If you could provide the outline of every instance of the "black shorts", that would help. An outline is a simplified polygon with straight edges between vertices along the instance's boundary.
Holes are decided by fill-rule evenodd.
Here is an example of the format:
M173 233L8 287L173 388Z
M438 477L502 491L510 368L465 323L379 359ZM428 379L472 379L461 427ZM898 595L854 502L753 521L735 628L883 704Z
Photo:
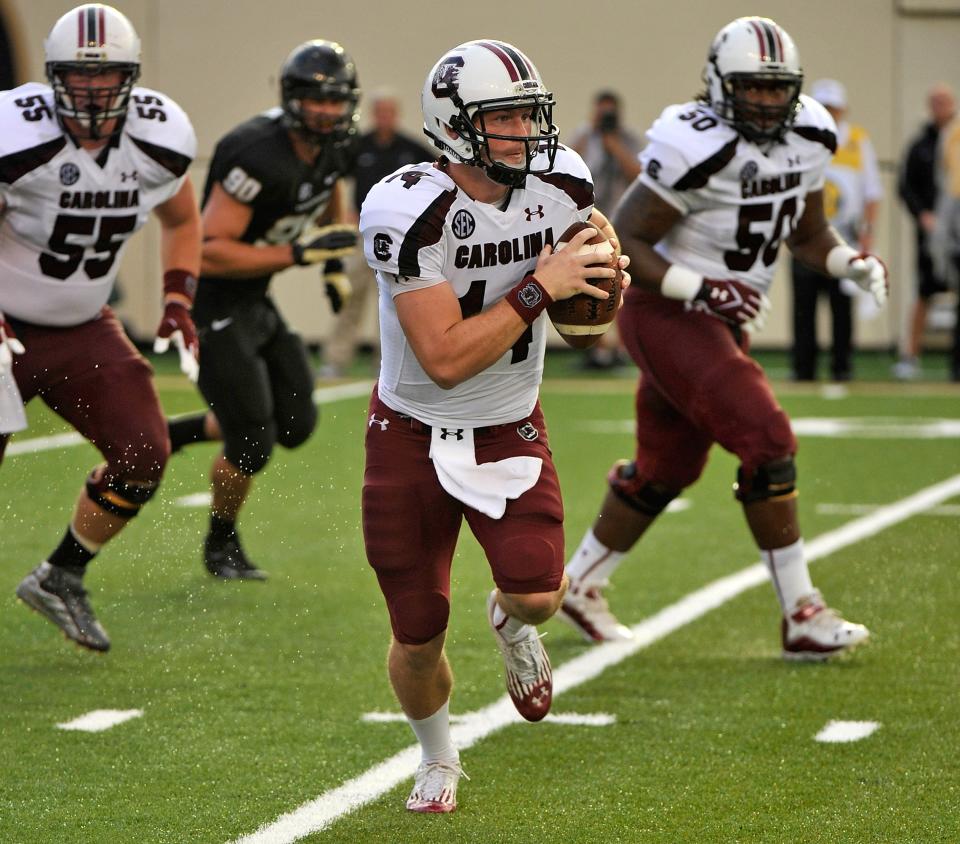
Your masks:
M290 330L271 300L264 298L253 302L215 307L210 301L193 310L200 343L200 370L198 387L217 418L226 441L246 435L252 429L271 427L271 421L282 430L298 420L315 419L316 411L312 401L314 376L301 337Z
M917 229L916 252L918 295L919 299L927 301L935 294L945 292L949 289L945 282L937 277L934 271L933 262L928 249L928 237L923 230Z

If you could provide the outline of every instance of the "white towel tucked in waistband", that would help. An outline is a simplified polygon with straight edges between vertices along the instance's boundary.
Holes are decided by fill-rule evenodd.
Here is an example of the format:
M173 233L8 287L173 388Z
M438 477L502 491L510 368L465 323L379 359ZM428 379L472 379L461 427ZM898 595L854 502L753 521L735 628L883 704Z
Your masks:
M429 456L432 460L439 482L448 493L460 501L494 519L500 519L505 512L507 500L517 498L536 484L541 472L542 458L519 456L477 465L473 429L442 428L433 426Z

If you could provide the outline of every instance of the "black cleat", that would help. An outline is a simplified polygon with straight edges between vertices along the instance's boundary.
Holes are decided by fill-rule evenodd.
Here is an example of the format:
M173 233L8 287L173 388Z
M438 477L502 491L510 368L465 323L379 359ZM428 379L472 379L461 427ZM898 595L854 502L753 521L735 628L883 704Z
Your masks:
M215 538L211 535L207 536L204 546L204 559L205 567L211 575L225 579L240 579L263 580L267 579L267 574L255 566L247 557L239 541L239 537L234 533L230 538L224 539Z
M110 649L110 641L105 631L96 618L82 583L82 575L52 565L45 560L21 581L16 590L17 597L32 609L44 616L61 629L67 638L88 649L104 652Z

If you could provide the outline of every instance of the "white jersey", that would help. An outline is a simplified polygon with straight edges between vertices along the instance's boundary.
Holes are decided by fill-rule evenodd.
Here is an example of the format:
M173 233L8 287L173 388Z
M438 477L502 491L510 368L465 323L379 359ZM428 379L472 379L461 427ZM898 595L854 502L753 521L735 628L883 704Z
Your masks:
M528 175L524 187L513 191L506 210L470 199L444 171L429 163L405 166L373 187L363 204L360 220L366 258L378 277L382 357L378 388L381 400L393 409L432 425L471 428L508 423L528 416L536 402L543 369L547 317L543 313L508 352L488 368L450 390L442 389L425 373L401 329L393 298L410 291L449 282L460 302L464 318L479 313L504 297L534 266L545 244L553 244L573 222L586 220L593 210L593 187L590 172L578 154L561 146L550 174Z
M765 293L770 288L780 243L792 233L805 208L807 193L823 189L825 171L836 148L836 126L826 109L806 95L800 95L801 108L793 126L782 141L763 148L745 139L700 102L669 106L646 134L649 142L641 155L641 182L685 215L655 247L668 262L681 264L711 279L736 278Z
M186 113L166 96L145 88L134 87L124 127L102 150L91 153L78 146L57 122L50 87L32 82L0 94L0 197L6 209L0 221L0 311L27 322L52 326L74 326L95 317L109 297L126 243L133 232L144 226L151 210L176 194L196 153L196 137Z

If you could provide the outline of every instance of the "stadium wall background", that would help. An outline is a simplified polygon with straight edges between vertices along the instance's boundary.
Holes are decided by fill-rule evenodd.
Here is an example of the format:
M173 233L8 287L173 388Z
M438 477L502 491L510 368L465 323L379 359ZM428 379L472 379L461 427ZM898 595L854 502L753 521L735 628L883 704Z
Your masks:
M214 141L237 122L277 102L277 70L290 48L312 36L338 40L353 54L365 90L388 85L401 97L406 129L419 135L419 91L426 71L445 49L462 41L490 36L513 42L531 55L558 99L557 122L567 134L585 119L594 90L611 87L623 94L627 123L641 132L666 104L688 99L700 89L699 75L710 38L724 23L740 14L765 14L779 21L797 41L808 82L827 75L847 84L853 120L869 128L881 162L887 196L881 213L877 247L892 268L892 303L886 314L856 327L860 348L888 348L901 336L914 291L912 229L895 196L896 167L903 147L925 117L925 91L936 80L960 87L960 0L768 0L764 3L716 0L707 7L697 0L596 0L587 7L566 3L518 4L510 0L488 0L481 15L443 15L437 2L308 4L291 0L128 0L117 5L131 18L143 40L143 83L175 98L190 114L199 136L199 157L190 175L200 192ZM12 68L18 82L43 79L43 40L53 21L76 4L71 0L0 0L0 44L12 48L0 63ZM159 317L158 229L153 225L128 248L121 274L120 314L135 332L147 338ZM309 341L323 341L332 321L314 270L291 269L274 282L275 293L287 316ZM774 316L758 343L766 348L789 344L789 292L783 262L773 292ZM368 337L377 329L372 312L364 330Z

